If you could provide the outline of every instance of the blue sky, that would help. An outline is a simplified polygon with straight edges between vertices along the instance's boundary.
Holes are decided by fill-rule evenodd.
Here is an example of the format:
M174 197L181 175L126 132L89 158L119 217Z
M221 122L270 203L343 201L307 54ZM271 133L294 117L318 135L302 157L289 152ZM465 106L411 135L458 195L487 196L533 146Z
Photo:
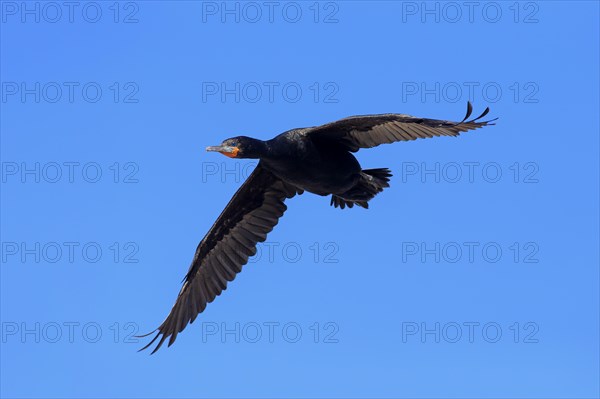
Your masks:
M320 2L167 2L163 1L46 3L1 1L1 259L1 397L23 397L413 397L590 398L599 396L598 139L599 6L597 2ZM152 356L135 351L145 343L131 336L153 330L170 310L196 246L256 162L231 160L203 149L240 134L266 139L290 128L315 125L356 114L394 112L459 121L463 117L468 99L479 112L489 105L499 124L454 138L438 138L363 150L357 155L364 168L389 167L394 173L390 187L371 202L371 209L334 210L327 199L308 194L289 200L286 215L226 292L179 337L175 345Z

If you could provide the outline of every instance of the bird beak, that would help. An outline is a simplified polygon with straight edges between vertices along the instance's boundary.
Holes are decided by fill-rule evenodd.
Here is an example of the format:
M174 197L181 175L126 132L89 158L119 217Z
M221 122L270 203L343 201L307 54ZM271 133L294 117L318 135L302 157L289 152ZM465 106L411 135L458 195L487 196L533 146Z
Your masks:
M239 152L239 148L237 147L230 146L226 146L220 145L222 146L212 146L206 147L206 151L211 152L219 152L222 154L231 158L235 158Z

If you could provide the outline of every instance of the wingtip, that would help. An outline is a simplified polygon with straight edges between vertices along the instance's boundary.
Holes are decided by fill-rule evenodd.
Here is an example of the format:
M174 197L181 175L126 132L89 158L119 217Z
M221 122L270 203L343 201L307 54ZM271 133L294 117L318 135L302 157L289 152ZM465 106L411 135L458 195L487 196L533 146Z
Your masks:
M487 121L483 121L477 122L490 113L490 106L486 107L484 111L477 117L470 120L466 120L471 116L473 108L472 104L469 100L467 103L467 112L465 118L460 122L453 124L456 125L460 125L464 123L476 123L480 125L494 125L494 123L490 123L495 121L499 118L495 118Z
M490 112L490 108L488 107L486 107L486 108L481 115L474 119L473 121L476 121L484 117Z
M133 337L138 338L144 338L151 335L151 334L155 333L158 329L156 329L148 333L141 335L136 335Z
M157 340L161 334L160 330L158 332L152 340L146 345L137 351L139 352L143 351L150 347ZM153 354L159 349L161 345L164 340L164 336L163 334L163 338L158 345L158 346L150 353ZM145 337L157 331L159 329L157 329L152 332L141 336L138 337Z
M461 122L459 123L462 123L466 121L470 116L472 114L473 108L472 104L469 100L467 103L467 111L465 116Z
M163 335L161 338L161 339L154 350L150 353L152 354L156 353L161 347L167 338L169 336L164 334ZM161 334L159 333L155 339Z
M496 125L496 123L493 123L499 119L499 117L497 117L493 119L487 121L481 122L479 123L482 123L486 125L490 125L491 126Z
M154 338L152 341L143 347L138 350L137 352L141 352L145 350L151 346L155 340ZM153 351L152 353L154 353Z

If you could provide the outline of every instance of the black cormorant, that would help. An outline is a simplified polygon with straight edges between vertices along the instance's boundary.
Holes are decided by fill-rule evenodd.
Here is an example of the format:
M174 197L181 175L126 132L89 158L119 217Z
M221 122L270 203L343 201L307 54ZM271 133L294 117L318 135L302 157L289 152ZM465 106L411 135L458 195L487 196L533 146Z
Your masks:
M368 201L389 185L390 172L387 168L363 170L352 153L362 148L370 148L383 144L439 136L457 136L462 132L493 124L494 120L478 121L490 112L488 107L478 118L468 120L473 109L469 101L465 118L460 122L420 118L402 114L386 114L354 116L316 127L291 129L267 141L241 136L228 139L218 146L207 147L206 151L216 151L231 158L251 158L260 160L256 168L236 193L198 246L175 303L168 316L158 328L156 336L142 350L148 347L161 337L153 353L169 338L169 346L174 342L178 334L202 312L227 286L255 252L257 243L264 241L286 209L285 200L306 191L322 196L331 195L331 205L342 208L357 206L368 208Z

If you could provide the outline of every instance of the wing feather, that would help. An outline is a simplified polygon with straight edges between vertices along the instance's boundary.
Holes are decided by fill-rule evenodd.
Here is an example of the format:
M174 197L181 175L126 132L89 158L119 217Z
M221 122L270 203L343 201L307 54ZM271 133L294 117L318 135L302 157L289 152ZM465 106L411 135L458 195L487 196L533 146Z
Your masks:
M489 108L485 109L481 115L476 118L468 120L473 110L472 104L468 102L465 118L460 122L433 119L419 118L404 114L384 114L357 116L346 118L330 123L308 129L306 133L315 141L334 142L345 147L349 151L355 152L362 148L371 148L383 144L387 144L399 141L410 141L419 138L427 138L439 136L457 136L462 132L476 129L489 125L494 125L495 119L484 121L478 121L489 113Z
M255 254L257 243L265 240L267 235L274 227L287 208L284 203L285 199L301 194L302 190L280 180L259 164L254 171L236 193L199 245L175 303L168 316L155 331L157 335L142 350L148 348L160 338L152 353L156 352L168 338L168 347L174 343L178 334L201 313L205 310L206 306L224 291L250 257Z

